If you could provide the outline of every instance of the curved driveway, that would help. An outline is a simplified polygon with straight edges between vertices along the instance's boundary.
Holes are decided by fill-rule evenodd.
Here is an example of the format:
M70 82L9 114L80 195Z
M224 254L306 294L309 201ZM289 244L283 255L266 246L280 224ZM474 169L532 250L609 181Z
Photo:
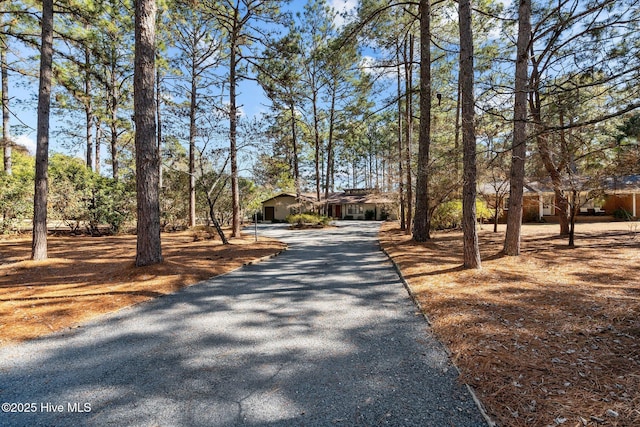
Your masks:
M377 426L476 426L487 425L464 387L456 383L456 372L408 296L392 266L377 246L378 223L350 222L328 230L290 231L280 226L261 226L261 232L285 240L290 248L280 256L188 288L177 293L99 319L81 327L16 346L0 349L0 402L29 404L11 409L36 410L32 413L0 412L0 426L106 426Z

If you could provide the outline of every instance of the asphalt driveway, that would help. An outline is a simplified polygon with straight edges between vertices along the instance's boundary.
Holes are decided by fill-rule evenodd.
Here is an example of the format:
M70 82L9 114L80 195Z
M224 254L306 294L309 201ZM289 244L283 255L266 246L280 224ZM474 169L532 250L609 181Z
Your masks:
M378 248L376 238L379 223L349 222L330 230L291 231L279 226L262 226L259 232L280 238L288 243L290 248L278 257L187 288L178 293L100 318L81 327L16 346L0 348L0 426L238 426L478 426L487 425L466 389L455 381L457 375L441 345L431 335L424 319L420 316L387 258Z

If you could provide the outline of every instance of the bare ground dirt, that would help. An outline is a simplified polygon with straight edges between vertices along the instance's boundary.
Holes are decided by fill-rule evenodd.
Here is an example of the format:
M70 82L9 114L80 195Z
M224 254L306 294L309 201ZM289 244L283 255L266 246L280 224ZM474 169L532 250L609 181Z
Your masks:
M559 225L525 225L523 229L522 254L518 257L501 256L504 234L504 227L494 234L490 225L479 231L483 270L462 270L462 237L460 232L436 232L428 243L418 244L401 232L395 222L383 225L380 237L382 246L397 263L436 334L449 349L462 375L461 380L473 387L492 418L501 426L640 426L640 231L636 223L577 224L576 248L567 248L567 239L558 237Z
M229 245L222 245L220 241L212 239L208 230L162 234L163 264L138 268L134 266L136 239L134 235L100 237L80 236L49 236L48 241L48 261L30 261L31 239L27 235L0 240L0 345L23 341L76 325L93 317L163 295L214 276L228 272L245 264L281 251L286 247L283 243L261 238L255 243L253 235L231 240Z

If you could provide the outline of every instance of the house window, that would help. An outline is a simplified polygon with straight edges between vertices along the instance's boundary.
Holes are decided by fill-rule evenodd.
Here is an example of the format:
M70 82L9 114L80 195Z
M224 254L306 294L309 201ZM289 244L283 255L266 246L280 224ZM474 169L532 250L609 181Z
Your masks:
M348 205L347 206L347 214L350 215L363 214L364 210L364 208L362 205L350 204Z

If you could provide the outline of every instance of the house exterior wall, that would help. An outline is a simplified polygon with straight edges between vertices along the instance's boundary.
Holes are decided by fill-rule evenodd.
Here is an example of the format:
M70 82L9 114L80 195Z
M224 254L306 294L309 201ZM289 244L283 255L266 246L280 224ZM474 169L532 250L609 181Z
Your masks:
M343 218L346 218L358 220L362 220L366 219L366 212L371 211L376 212L376 204L371 204L362 203L360 204L346 204L342 205L342 212Z
M388 219L394 220L398 218L395 206L384 205L373 203L359 203L357 204L341 204L340 214L341 213L340 219L347 219L362 220L366 219L367 211L372 211L375 215L373 219L377 220ZM336 212L335 207L332 212Z
M290 206L296 203L295 197L287 196L280 196L262 203L263 209L263 217L265 217L265 207L274 207L274 220L280 221L284 221L290 213Z
M629 212L634 216L638 215L637 211L640 206L640 194L614 194L612 195L607 195L603 207L607 214L611 215L617 210L621 208Z
M534 222L540 220L540 199L537 194L535 195L527 195L523 197L523 222Z

